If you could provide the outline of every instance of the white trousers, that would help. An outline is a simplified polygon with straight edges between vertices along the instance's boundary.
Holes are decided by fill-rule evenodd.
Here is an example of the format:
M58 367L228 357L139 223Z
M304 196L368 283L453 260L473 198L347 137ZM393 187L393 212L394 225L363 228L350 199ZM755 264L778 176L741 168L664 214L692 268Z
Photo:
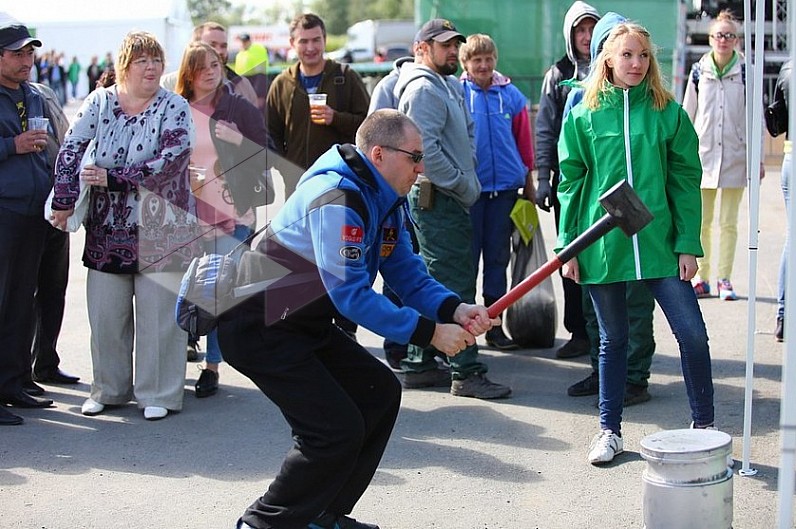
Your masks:
M97 402L108 405L124 404L135 398L139 408L157 406L176 411L182 409L185 378L187 334L176 325L174 314L174 308L182 274L178 272L123 274L112 274L89 269L87 279L87 296L88 314L91 333L91 353L93 368L91 398Z

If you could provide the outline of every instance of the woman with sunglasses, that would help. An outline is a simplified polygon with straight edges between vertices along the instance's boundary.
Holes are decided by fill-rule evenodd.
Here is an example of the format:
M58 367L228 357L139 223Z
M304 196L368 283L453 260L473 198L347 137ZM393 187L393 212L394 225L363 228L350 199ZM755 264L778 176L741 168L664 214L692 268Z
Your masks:
M197 211L203 236L204 250L209 253L222 254L228 253L251 234L256 221L255 211L243 202L246 197L233 197L227 179L239 176L241 171L267 171L267 148L272 147L261 112L245 98L234 93L234 88L225 80L222 61L216 51L207 43L195 42L189 45L184 53L174 91L188 100L196 132L196 141L191 157L191 187L197 199ZM218 389L218 371L222 356L215 329L207 337L205 365L195 385L196 396L200 398L214 395Z
M711 279L712 229L716 201L720 198L719 215L719 252L715 274L718 297L722 300L731 301L737 298L731 279L737 241L738 211L747 181L746 166L746 140L745 68L743 55L736 51L738 26L731 12L724 9L710 27L709 41L711 48L694 66L686 87L683 106L690 118L699 137L699 153L703 169L701 185L702 209L701 239L705 255L698 260L698 275L694 278L693 287L698 298L711 296ZM760 177L765 174L761 164Z

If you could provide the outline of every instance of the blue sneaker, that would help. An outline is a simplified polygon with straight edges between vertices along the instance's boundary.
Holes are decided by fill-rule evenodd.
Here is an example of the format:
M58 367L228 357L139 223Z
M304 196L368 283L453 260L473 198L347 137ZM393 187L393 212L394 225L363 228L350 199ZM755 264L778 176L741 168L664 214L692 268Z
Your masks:
M330 513L326 513L316 519L308 525L308 529L381 529L376 525L359 522L354 519L347 516L336 516Z

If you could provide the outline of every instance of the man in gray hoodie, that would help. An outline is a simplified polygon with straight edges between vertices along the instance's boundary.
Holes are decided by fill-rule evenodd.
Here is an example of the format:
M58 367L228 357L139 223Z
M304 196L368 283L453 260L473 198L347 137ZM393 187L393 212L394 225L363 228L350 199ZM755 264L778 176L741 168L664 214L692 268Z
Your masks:
M466 39L448 20L433 19L422 26L417 35L415 44L416 62L403 64L394 92L398 102L398 110L412 118L422 132L425 157L425 170L408 196L421 253L432 276L467 302L473 304L476 290L476 274L471 257L472 235L469 208L479 197L481 188L476 172L474 123L464 103L461 83L452 75L458 70L458 48ZM413 388L450 386L452 395L488 399L508 397L511 388L490 381L486 377L487 366L478 361L478 350L475 344L463 349L450 360L450 371L439 366L435 358L438 352L432 347L423 349L410 345L406 359L401 362L403 387Z
M548 69L544 77L535 125L537 181L536 204L546 212L553 208L557 227L560 207L556 195L559 176L557 146L566 99L571 87L562 81L573 80L582 81L589 72L591 39L593 29L600 17L595 7L578 0L571 5L564 18L563 30L566 46L566 54ZM589 353L590 345L582 308L583 294L579 285L570 279L562 277L564 297L564 326L571 334L571 339L556 352L557 358L572 358Z

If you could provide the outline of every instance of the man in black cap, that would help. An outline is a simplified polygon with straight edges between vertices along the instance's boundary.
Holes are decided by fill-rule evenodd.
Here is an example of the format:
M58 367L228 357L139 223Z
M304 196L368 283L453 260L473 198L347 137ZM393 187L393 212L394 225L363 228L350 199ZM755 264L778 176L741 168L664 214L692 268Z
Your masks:
M7 410L6 405L19 408L42 408L52 406L52 400L35 398L24 391L23 386L30 372L30 339L34 318L33 302L38 272L48 226L43 216L43 206L51 187L46 154L47 130L29 130L29 118L44 116L44 103L40 95L28 83L34 57L34 48L42 45L41 41L32 37L26 26L5 14L0 14L0 120L0 184L4 190L0 197L0 344L0 425L21 424L23 419Z

